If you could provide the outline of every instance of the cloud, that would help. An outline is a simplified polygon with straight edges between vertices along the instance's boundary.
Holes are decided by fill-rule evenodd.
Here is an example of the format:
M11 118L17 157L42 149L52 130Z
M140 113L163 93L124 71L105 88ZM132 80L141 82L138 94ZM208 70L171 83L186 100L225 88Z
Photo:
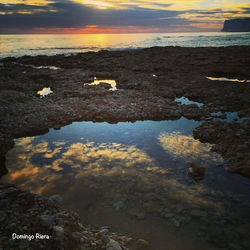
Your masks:
M224 20L233 17L243 17L250 16L250 8L249 4L245 4L231 5L225 9L221 8L197 8L196 3L204 2L200 0L193 0L188 2L188 5L181 0L173 2L164 0L152 1L148 0L140 1L141 0L133 1L128 0L122 1L82 1L74 0L68 1L64 0L54 1L44 1L0 1L0 33L6 33L13 32L18 33L36 31L34 30L46 32L46 30L60 30L64 33L63 29L73 33L75 29L80 32L83 30L91 32L105 31L110 32L114 31L119 33L119 27L128 27L120 29L125 32L129 30L154 31L191 31L205 29L212 30L221 28ZM96 26L96 29L85 30L86 26Z

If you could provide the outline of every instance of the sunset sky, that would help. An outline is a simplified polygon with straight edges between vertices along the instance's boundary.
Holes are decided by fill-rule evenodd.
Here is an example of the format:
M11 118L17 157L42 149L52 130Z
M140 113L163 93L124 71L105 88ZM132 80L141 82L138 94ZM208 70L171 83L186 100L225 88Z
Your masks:
M125 33L148 32L184 32L207 31L217 31L221 30L225 19L250 17L250 5L249 0L161 0L151 1L153 0L104 0L102 1L82 0L16 0L12 1L6 0L0 0L0 34L9 33Z

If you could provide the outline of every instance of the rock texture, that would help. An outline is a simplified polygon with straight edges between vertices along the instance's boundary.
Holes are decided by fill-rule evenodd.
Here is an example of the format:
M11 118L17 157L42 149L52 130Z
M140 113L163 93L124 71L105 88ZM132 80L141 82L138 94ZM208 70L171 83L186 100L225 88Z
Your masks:
M61 200L58 195L48 198L35 194L31 194L28 190L17 188L12 183L4 183L0 182L0 247L3 249L77 249L81 250L86 249L128 249L128 245L132 243L132 238L113 233L106 227L94 229L89 226L80 225L78 216L75 212L69 211L60 206L57 202L51 204L50 200Z
M250 92L250 82L238 83L232 82L210 81L206 76L236 78L250 81L249 64L250 47L242 46L220 48L199 48L159 47L130 51L106 51L82 53L70 56L59 55L55 56L26 56L19 58L6 58L2 60L3 65L0 69L0 142L1 174L5 173L4 158L5 154L13 145L13 139L19 137L32 136L48 132L49 128L59 128L74 121L94 121L98 122L107 121L111 123L122 121L151 120L175 120L183 116L188 119L203 120L207 121L193 134L203 142L210 142L216 144L215 150L227 158L233 167L229 167L230 171L248 175L244 169L249 169L248 155L243 148L247 148L249 140ZM221 122L210 122L209 120L214 117L211 112L238 112L239 117L246 120L242 125L238 122L236 127L224 119L223 125L227 130L222 131ZM116 80L118 91L109 91L105 85L90 86L85 84L93 81L95 76L98 80L107 79ZM179 105L174 98L183 96L205 105L200 107L193 105ZM51 87L53 93L43 98L37 95L37 91L45 87ZM232 148L240 146L242 155L236 155ZM33 67L29 65L44 66L53 65L60 69L52 70L48 67ZM238 167L240 162L245 164ZM241 137L235 136L239 132ZM213 136L216 130L217 135Z

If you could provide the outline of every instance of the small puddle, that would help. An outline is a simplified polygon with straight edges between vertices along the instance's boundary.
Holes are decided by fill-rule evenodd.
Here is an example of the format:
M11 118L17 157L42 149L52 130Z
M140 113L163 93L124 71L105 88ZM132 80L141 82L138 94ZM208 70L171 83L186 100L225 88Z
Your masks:
M37 69L46 69L55 70L59 70L60 68L61 67L51 66L40 66L28 65L24 65L27 66Z
M48 95L53 93L53 92L49 86L48 88L44 88L36 93L40 95L40 98L42 98Z
M221 81L226 81L237 82L241 83L250 82L250 80L245 80L235 79L223 78L209 77L205 77L210 80Z
M182 98L175 98L175 102L178 102L184 105L188 105L193 104L197 105L199 107L203 106L205 104L201 103L192 101L185 97L180 97Z
M248 117L241 118L239 117L237 112L214 112L210 114L212 115L210 116L214 116L212 117L217 118L217 116L219 120L228 121L233 121L233 120L241 122L245 120L246 119L248 119Z
M12 63L15 64L26 67L30 67L34 69L43 69L58 70L62 68L54 66L49 65L45 65L37 66L30 64L25 64L14 62Z
M94 76L94 81L90 83L86 83L86 85L92 86L94 85L98 85L103 83L105 84L109 84L111 88L108 89L111 91L115 91L117 90L116 86L116 82L115 80L105 79L97 80L96 76L95 78Z

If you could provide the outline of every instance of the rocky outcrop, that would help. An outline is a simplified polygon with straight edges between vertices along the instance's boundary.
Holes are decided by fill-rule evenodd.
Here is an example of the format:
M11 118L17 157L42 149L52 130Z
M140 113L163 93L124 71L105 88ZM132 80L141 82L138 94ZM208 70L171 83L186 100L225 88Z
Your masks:
M236 47L215 48L183 48L177 47L153 48L131 51L105 51L101 53L85 53L69 56L60 55L56 56L27 56L19 58L6 58L2 60L3 65L0 69L0 151L2 173L6 172L4 165L4 155L13 146L13 138L38 135L48 132L49 128L59 128L75 121L90 121L115 123L121 121L152 120L175 120L183 116L188 119L205 120L213 117L210 112L237 112L241 118L248 118L250 113L249 102L250 86L248 82L242 83L211 81L205 76L236 78L246 80L250 80L249 63L250 46ZM232 138L233 142L225 145L228 153L224 154L219 148L215 149L233 162L233 169L240 169L237 164L247 158L241 159L230 148L232 144L243 144L247 147L247 141L239 141ZM211 137L209 129L204 126L196 137L202 141L221 144L219 139L215 141L216 135ZM106 89L107 84L92 86L86 84L94 81L95 77L99 80L111 79L116 81L117 91L112 91ZM175 97L186 97L193 101L203 103L202 108L195 105L181 105L175 102ZM54 93L41 99L36 92L42 89L49 86ZM47 68L34 68L27 65L53 65L59 67L58 71ZM224 135L226 137L236 133L237 126L233 126L231 132ZM244 123L241 133L246 133L248 124ZM246 173L241 169L240 173Z
M28 190L16 187L10 183L4 183L0 182L0 246L4 249L80 249L110 249L128 249L127 245L133 242L131 238L126 236L122 236L112 232L106 227L95 229L80 224L78 215L74 212L64 209L61 205L61 200L60 196L56 195L46 198L37 194L31 194Z
M195 181L199 181L203 179L205 174L205 167L202 165L196 162L192 162L190 165L190 168L188 170L188 175L192 177Z
M240 19L237 19L225 20L223 29L221 30L224 32L250 32L250 18L244 18Z

